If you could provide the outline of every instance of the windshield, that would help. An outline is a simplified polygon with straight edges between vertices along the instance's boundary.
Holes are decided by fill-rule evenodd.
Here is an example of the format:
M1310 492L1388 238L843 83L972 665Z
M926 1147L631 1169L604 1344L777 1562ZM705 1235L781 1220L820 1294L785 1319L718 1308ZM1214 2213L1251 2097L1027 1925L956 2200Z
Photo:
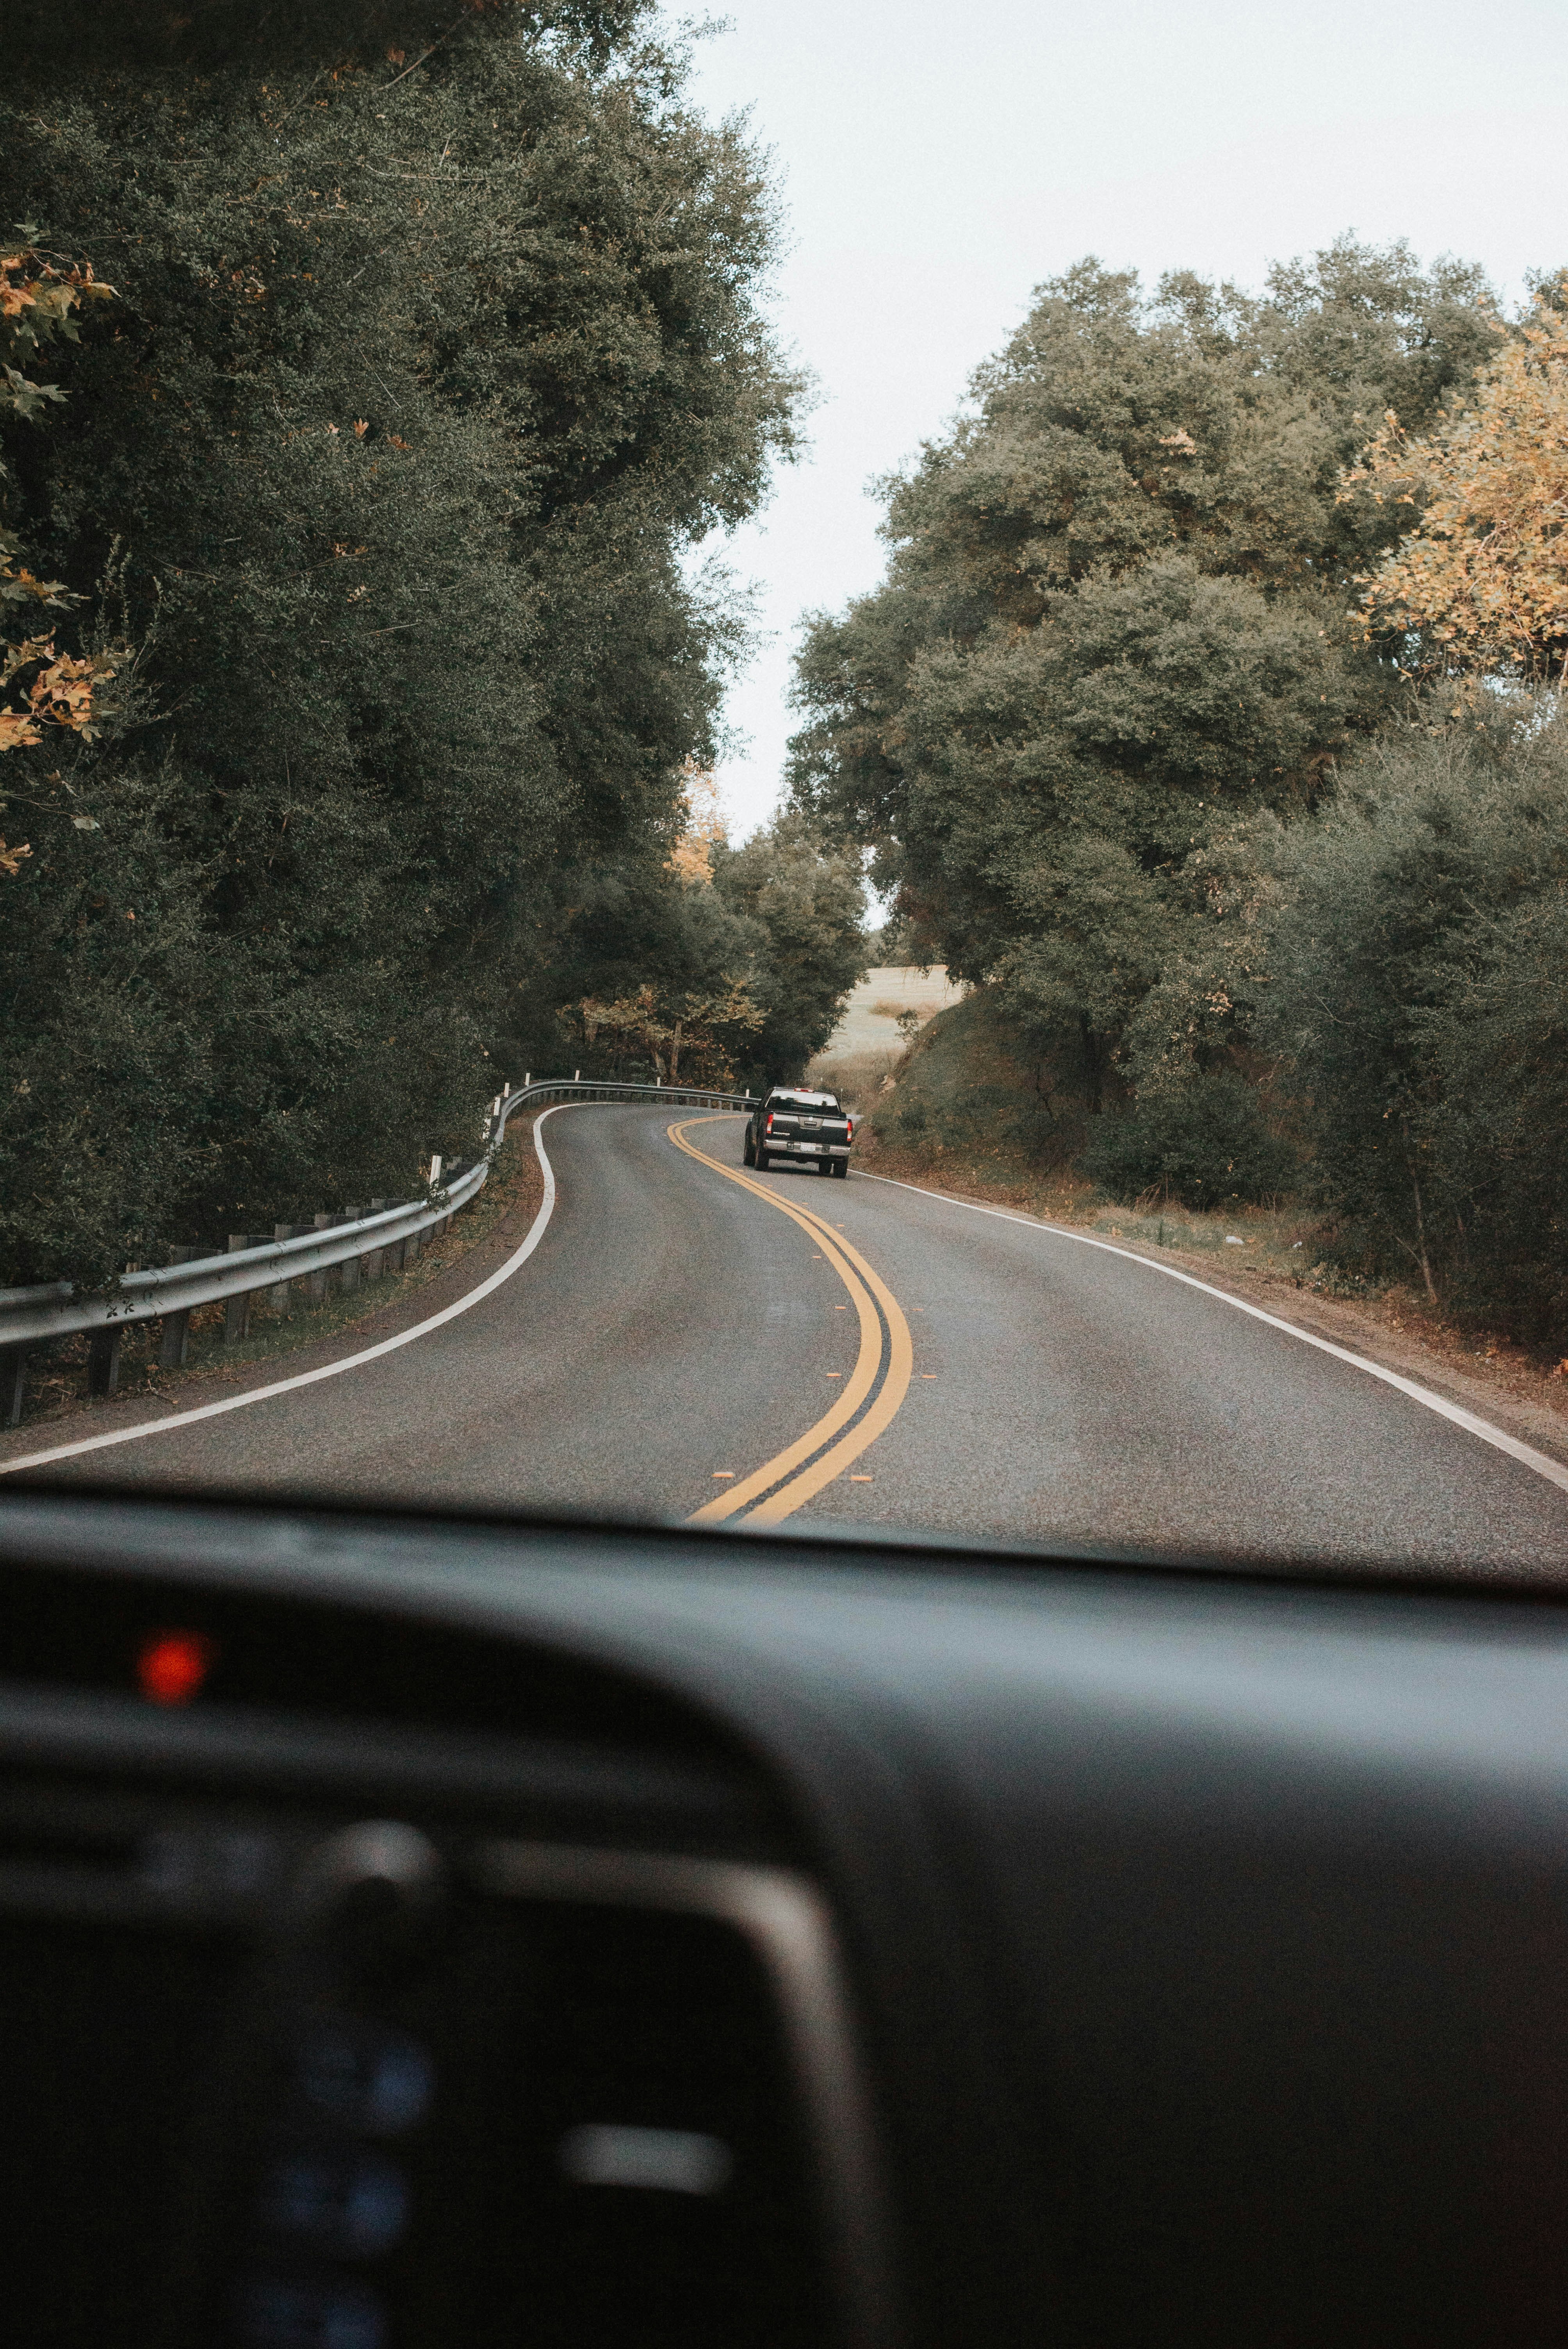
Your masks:
M1067 21L1000 5L906 21L869 4L683 25L643 5L89 7L14 15L0 105L0 1477L810 1531L826 1526L1164 1557L1558 1578L1568 1565L1568 296L1545 155L1495 15L1395 59L1403 110L1367 117L1345 94L1382 36L1346 10L1238 53L1220 21ZM1500 128L1501 179L1451 128L1456 86Z

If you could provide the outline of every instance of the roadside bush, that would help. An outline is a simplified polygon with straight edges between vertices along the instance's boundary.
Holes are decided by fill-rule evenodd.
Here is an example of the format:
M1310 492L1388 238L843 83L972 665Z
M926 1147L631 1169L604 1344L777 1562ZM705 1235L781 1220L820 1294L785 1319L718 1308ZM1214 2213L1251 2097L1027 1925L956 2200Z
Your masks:
M1270 1128L1258 1092L1237 1071L1222 1070L1194 1074L1183 1086L1142 1095L1127 1116L1101 1118L1079 1161L1082 1171L1117 1199L1130 1199L1148 1191L1162 1190L1196 1210L1212 1209L1234 1199L1256 1201L1292 1188L1299 1172L1294 1153Z
M1272 924L1270 981L1258 1019L1259 1034L1277 1050L1315 1136L1314 1187L1365 1257L1422 1281L1429 1296L1537 1342L1568 1340L1568 715L1559 697L1492 696L1456 706L1451 688L1421 719L1386 736L1356 764L1322 823L1283 836L1275 858L1285 897Z
M752 512L793 440L800 390L761 309L778 225L765 169L735 124L709 126L683 95L685 36L663 43L649 2L440 10L417 0L371 38L380 0L259 9L207 0L195 12L161 10L145 68L126 27L81 39L76 6L7 15L0 119L0 1282L105 1278L129 1258L408 1186L426 1151L467 1151L515 1029L538 1070L562 1003L604 988L573 933L624 874L634 912L665 895L686 771L710 758L724 678L746 635L745 602L692 550Z

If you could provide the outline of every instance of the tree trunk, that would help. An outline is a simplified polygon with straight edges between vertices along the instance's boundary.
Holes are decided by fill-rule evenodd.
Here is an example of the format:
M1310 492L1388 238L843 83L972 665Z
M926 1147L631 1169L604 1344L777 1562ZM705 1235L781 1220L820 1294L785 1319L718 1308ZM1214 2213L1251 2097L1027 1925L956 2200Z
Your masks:
M1406 1129L1408 1161L1415 1203L1418 1247L1417 1258L1420 1268L1429 1301L1437 1306L1439 1299L1429 1263L1422 1202L1413 1158L1408 1155L1408 1123Z

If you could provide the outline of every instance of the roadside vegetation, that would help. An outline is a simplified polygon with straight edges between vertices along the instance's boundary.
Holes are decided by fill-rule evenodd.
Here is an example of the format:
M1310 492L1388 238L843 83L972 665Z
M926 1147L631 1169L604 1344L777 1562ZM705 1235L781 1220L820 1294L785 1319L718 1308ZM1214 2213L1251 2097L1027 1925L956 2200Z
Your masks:
M0 1282L111 1281L126 1263L411 1185L429 1154L466 1155L487 1097L527 1071L752 1085L811 1071L857 1104L890 1153L986 1152L1114 1213L1305 1218L1321 1274L1568 1355L1568 279L1542 274L1522 316L1504 316L1478 269L1344 240L1250 293L1178 272L1150 290L1090 259L1046 285L951 429L887 483L883 585L806 631L789 804L751 841L727 841L711 785L724 683L747 649L745 594L694 552L753 512L799 445L810 388L769 325L779 217L765 157L688 105L685 41L639 0L438 9L431 0L102 11L24 0L7 22L0 130ZM823 1057L851 989L872 967L943 965L969 996L902 1039ZM868 877L892 910L874 942L863 927Z
M1013 1169L1121 1216L1284 1214L1319 1285L1364 1294L1410 1284L1426 1309L1503 1331L1553 1359L1568 1351L1568 718L1562 702L1568 605L1568 279L1542 276L1523 317L1505 319L1477 271L1345 243L1274 273L1261 297L1175 275L1153 293L1091 261L1047 286L1008 348L979 372L958 425L885 488L889 562L883 586L810 630L800 659L792 796L832 838L866 840L912 961L943 962L975 992L932 1023L868 1102L879 1146L930 1163L998 1152Z
M242 1336L230 1328L223 1303L195 1309L191 1315L186 1361L176 1369L160 1364L160 1323L128 1324L123 1332L115 1392L118 1398L168 1399L192 1383L263 1383L270 1372L287 1376L295 1366L284 1359L305 1347L316 1348L375 1324L368 1336L379 1339L396 1326L390 1315L490 1241L511 1246L521 1237L542 1199L542 1181L528 1123L520 1118L507 1131L489 1178L478 1196L454 1213L446 1228L426 1237L416 1261L396 1269L386 1264L373 1278L362 1266L355 1287L346 1288L335 1268L321 1277L319 1296L310 1277L291 1282L281 1299L277 1287L252 1293ZM51 1420L85 1407L102 1408L90 1401L88 1339L83 1335L33 1350L26 1369L22 1416L28 1423ZM189 1403L211 1399L200 1394L181 1397Z
M778 213L763 157L686 102L684 51L638 0L453 8L345 0L316 8L21 4L7 18L0 100L0 1283L111 1279L128 1261L409 1186L428 1153L466 1155L486 1100L527 1066L718 1075L797 1060L826 1036L861 952L859 860L823 851L798 816L735 852L700 829L722 688L747 640L745 597L694 549L755 510L797 444L805 388L767 322Z

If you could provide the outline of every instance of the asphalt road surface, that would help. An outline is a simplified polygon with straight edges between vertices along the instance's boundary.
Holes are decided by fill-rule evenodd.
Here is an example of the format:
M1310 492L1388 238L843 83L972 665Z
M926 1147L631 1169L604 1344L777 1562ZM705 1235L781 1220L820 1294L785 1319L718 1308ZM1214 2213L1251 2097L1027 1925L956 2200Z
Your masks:
M154 1433L71 1454L36 1471L72 1486L110 1484L462 1506L554 1507L766 1525L832 1521L1236 1557L1559 1574L1568 1568L1568 1489L1374 1375L1154 1265L1100 1245L867 1176L834 1181L802 1169L743 1173L739 1116L574 1104L539 1122L556 1191L529 1256L469 1309L390 1351L239 1407L186 1419L188 1388ZM91 1426L114 1434L148 1423L147 1401L123 1398ZM28 1450L25 1430L0 1448L0 1470ZM287 1379L326 1357L304 1354L270 1374ZM58 1423L49 1444L79 1442L78 1423Z

